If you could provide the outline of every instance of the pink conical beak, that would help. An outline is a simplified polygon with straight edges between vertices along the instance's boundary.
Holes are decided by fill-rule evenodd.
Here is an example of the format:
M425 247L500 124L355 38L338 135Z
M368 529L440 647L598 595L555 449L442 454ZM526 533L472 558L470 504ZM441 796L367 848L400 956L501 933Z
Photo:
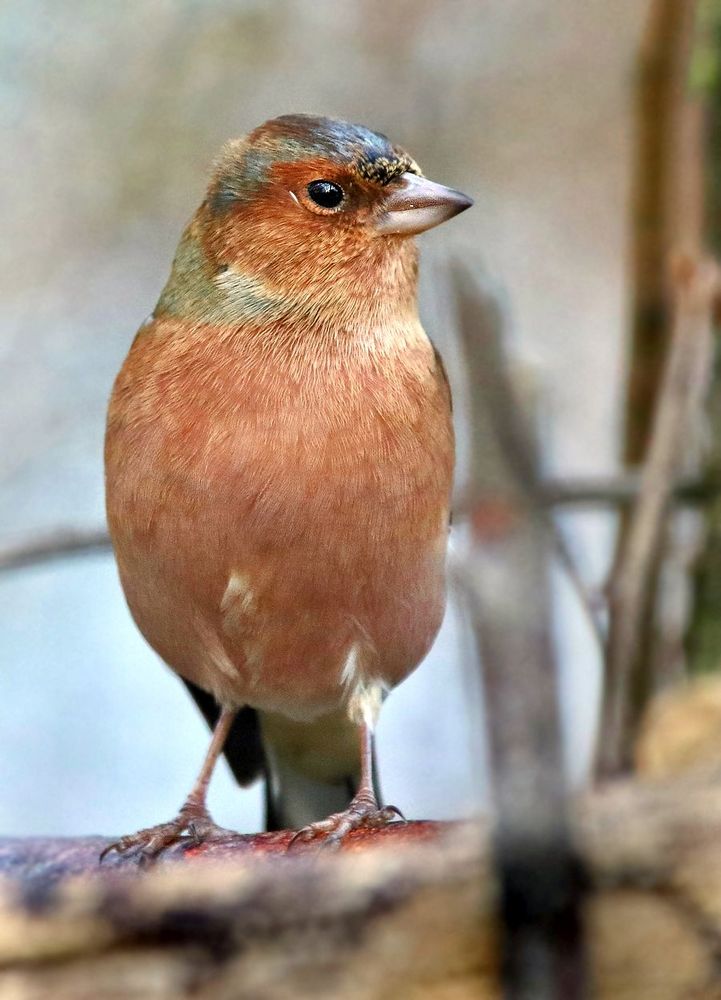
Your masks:
M423 232L440 224L472 206L473 200L461 192L444 186L412 173L407 172L388 186L388 192L378 216L372 224L378 235L400 235L409 236Z

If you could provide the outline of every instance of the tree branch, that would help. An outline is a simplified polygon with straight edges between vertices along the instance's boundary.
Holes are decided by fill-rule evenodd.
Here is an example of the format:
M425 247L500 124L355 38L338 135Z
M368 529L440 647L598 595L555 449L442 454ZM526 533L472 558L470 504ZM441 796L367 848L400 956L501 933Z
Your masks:
M496 819L493 845L501 895L503 975L508 1000L557 1000L579 1000L587 995L586 959L582 923L582 879L567 816L555 666L550 628L549 560L552 549L548 520L536 503L534 444L514 397L503 359L497 312L480 297L468 273L457 269L453 274L459 326L470 386L470 418L473 449L467 507L473 543L454 563L453 571L482 664Z
M639 653L643 622L649 600L655 562L661 541L665 516L685 462L694 427L700 423L700 413L709 379L712 345L712 313L719 290L719 270L711 260L685 258L677 263L673 276L674 320L671 345L638 496L635 502L610 588L608 658L598 761L599 773L605 777L629 766L631 735L628 727L632 673Z
M0 550L0 572L28 567L71 556L107 551L111 548L110 538L105 528L85 529L69 529L63 528L54 530L30 539L18 542Z

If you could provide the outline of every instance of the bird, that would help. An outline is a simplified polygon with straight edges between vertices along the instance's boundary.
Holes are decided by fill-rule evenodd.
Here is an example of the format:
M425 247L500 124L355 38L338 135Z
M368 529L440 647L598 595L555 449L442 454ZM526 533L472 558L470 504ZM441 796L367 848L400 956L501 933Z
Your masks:
M107 519L122 587L134 622L156 653L183 680L213 730L208 752L188 798L174 819L121 838L105 850L154 858L172 844L224 835L207 810L207 787L222 752L241 786L265 775L267 828L296 830L295 838L338 846L352 830L394 822L400 811L379 803L373 736L383 700L425 657L440 627L445 605L445 566L454 458L450 389L440 356L420 323L417 300L418 253L414 237L471 207L472 198L426 178L410 155L379 132L333 118L292 113L269 120L242 138L227 142L213 166L206 195L181 237L170 275L152 314L141 326L113 386L106 424L105 469Z

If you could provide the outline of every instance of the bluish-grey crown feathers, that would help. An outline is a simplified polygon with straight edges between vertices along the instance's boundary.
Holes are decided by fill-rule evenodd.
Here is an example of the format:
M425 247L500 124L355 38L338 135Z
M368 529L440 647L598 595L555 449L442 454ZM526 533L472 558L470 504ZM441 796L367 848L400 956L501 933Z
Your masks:
M404 150L391 144L387 137L362 126L330 118L301 115L287 115L270 120L253 131L246 141L229 143L223 151L216 166L216 183L211 205L214 211L222 211L233 203L251 198L266 181L272 166L280 162L289 162L320 156L347 164L365 180L385 186L406 171L421 175L420 168Z

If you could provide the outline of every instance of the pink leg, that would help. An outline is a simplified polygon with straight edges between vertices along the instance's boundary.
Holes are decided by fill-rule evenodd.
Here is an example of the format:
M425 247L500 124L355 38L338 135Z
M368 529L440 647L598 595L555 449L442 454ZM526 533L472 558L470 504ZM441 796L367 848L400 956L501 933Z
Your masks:
M372 771L373 766L372 735L370 728L363 723L360 727L361 776L357 792L346 810L331 815L324 820L312 823L298 831L290 841L289 848L299 841L308 842L324 836L324 847L338 848L346 835L356 829L381 827L403 817L399 810L394 806L379 807L373 786Z
M140 859L146 861L153 859L165 848L184 839L183 834L189 834L193 841L198 843L231 833L214 823L208 812L206 804L208 786L218 759L222 751L238 710L223 709L213 733L210 745L199 774L177 817L171 821L141 830L134 834L126 836L105 848L100 856L100 861L114 850L120 855L139 848Z

